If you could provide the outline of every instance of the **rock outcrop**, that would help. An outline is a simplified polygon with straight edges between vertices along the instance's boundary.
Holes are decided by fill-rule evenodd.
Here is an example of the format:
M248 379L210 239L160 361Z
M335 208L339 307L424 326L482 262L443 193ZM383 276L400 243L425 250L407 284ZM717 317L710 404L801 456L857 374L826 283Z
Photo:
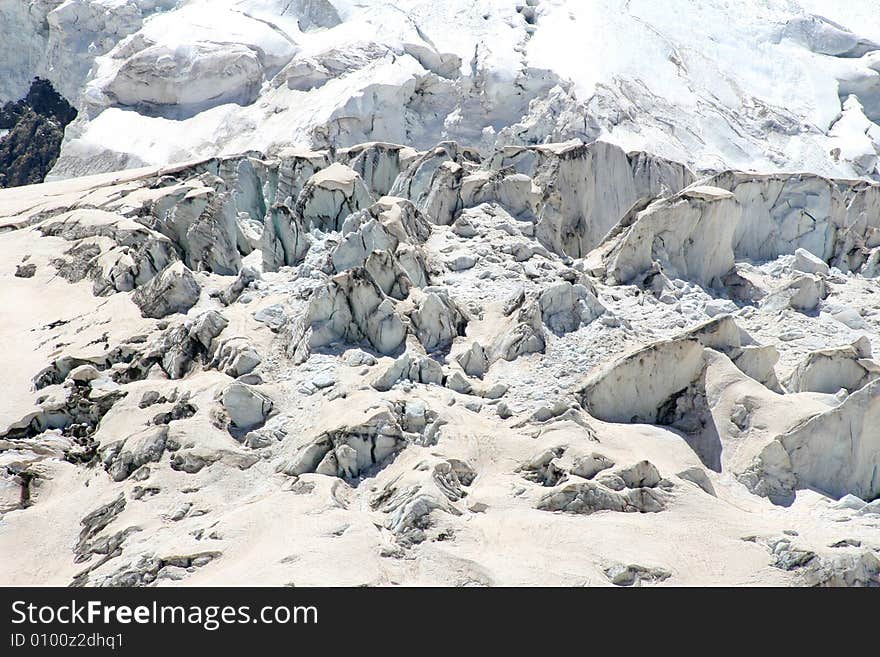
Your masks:
M7 103L0 108L0 188L33 184L43 182L59 156L66 127L77 117L77 111L57 93L50 82L44 79L35 78L26 96L20 101Z

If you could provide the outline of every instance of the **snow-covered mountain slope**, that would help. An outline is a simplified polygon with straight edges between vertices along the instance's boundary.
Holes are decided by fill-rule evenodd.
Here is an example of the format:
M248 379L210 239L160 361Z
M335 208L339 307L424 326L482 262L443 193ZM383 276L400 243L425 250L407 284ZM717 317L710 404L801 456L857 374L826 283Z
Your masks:
M344 146L368 140L385 140L425 148L447 138L482 149L501 144L604 138L627 149L644 149L700 169L804 170L842 177L876 176L880 131L880 14L875 0L750 0L742 3L723 0L540 0L466 0L389 2L333 0L0 0L0 100L20 98L33 74L45 75L80 109L80 119L71 128L53 176L59 177L253 150L274 154L286 146Z
M90 586L199 584L492 585L880 585L880 363L871 356L880 346L880 184L803 175L726 173L698 181L681 165L603 143L507 148L487 158L450 142L424 152L377 142L349 149L209 159L161 169L147 168L0 191L0 342L18 347L5 361L0 417L0 583Z
M759 1L355 2L351 0L0 0L0 94L18 99L34 74L47 76L78 108L50 182L0 191L0 344L4 344L0 431L0 584L147 586L182 584L880 585L880 181L876 181L880 99L880 27L875 2ZM17 120L9 135L27 145L27 125ZM42 102L11 105L16 118Z

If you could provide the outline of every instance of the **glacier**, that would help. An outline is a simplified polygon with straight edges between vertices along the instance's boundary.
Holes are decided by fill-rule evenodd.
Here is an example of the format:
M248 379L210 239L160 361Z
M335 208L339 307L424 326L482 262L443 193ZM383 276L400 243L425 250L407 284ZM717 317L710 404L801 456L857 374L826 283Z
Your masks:
M0 584L106 587L201 585L880 586L880 17L875 0L701 0L450 0L446 2L353 0L0 0L0 101L9 101L0 154L31 142L55 162L45 181L0 190L0 344L6 345L0 413ZM31 114L49 98L50 149L15 117ZM42 168L12 182L38 182Z
M274 155L285 147L349 146L366 141L389 141L424 148L449 138L485 151L495 146L603 139L629 150L645 150L703 171L731 168L764 171L802 170L835 177L876 177L880 110L880 18L869 0L847 2L845 11L832 1L754 0L745 3L629 0L545 1L353 2L341 0L1 0L0 11L0 101L22 98L32 76L46 77L81 113L69 131L52 179L252 150Z

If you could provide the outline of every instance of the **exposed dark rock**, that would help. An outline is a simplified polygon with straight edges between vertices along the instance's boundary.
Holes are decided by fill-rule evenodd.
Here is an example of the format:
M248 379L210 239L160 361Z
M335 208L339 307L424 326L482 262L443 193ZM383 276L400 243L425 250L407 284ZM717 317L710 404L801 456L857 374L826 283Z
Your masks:
M14 276L18 278L31 278L35 275L36 271L36 265L32 264L27 264L23 265L16 265L16 271Z
M0 188L13 187L43 182L58 158L66 126L76 118L77 112L65 99L58 94L47 80L36 78L33 82L27 96L20 101L8 103L0 109L0 130L9 130L8 134L0 138Z

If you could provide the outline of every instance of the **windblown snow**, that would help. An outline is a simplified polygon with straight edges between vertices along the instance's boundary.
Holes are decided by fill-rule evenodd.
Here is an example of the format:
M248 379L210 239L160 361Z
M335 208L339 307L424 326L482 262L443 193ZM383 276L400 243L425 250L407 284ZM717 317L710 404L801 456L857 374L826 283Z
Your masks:
M35 75L47 77L78 109L49 182L0 192L0 341L6 348L0 419L0 583L91 586L224 585L880 585L880 169L880 15L874 2L710 1L349 2L345 0L32 0L0 0L0 100L19 98Z

